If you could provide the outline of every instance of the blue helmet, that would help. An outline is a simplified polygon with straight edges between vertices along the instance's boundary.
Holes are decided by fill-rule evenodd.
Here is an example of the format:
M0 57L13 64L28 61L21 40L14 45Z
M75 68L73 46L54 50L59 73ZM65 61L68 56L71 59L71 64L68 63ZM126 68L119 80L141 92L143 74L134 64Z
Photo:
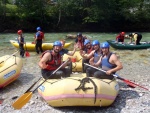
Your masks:
M41 31L41 28L39 27L37 27L37 31Z
M95 45L100 45L99 41L98 40L94 40L92 43L93 47Z
M61 42L59 41L55 41L53 44L53 46L62 46Z
M84 46L90 42L90 40L86 39L85 38L84 45Z
M101 44L101 48L109 48L110 47L108 42L104 42Z

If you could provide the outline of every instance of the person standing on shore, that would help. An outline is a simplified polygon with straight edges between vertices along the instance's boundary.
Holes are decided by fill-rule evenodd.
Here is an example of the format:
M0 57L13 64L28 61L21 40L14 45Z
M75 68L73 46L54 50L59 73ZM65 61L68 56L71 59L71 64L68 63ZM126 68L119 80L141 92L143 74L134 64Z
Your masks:
M130 42L131 43L132 43L132 39L134 39L135 43L135 45L140 45L140 42L142 38L142 35L139 33L131 33L129 34Z
M35 49L37 53L38 55L39 53L39 49L41 53L43 52L42 45L42 43L44 39L44 33L42 32L40 27L37 27L36 31L37 29L37 31L35 35L34 41L36 45L35 44Z
M120 32L118 36L117 34L116 40L117 42L121 42L124 43L125 33L126 32L121 32L121 34Z
M106 73L101 71L98 71L94 72L94 77L102 79L112 79L114 78L112 74L116 74L115 73L123 68L122 63L121 63L116 55L109 51L109 47L110 47L108 43L107 42L103 42L105 43L102 43L101 47L103 54L100 58L98 62L96 63L91 63L90 61L90 64L96 67L101 67L105 72L106 70Z
M62 64L61 57L60 53L59 53L62 47L62 45L60 41L55 41L53 44L53 48L52 50L48 50L44 52L43 53L41 57L41 59L38 64L41 69L41 71L43 78L48 79L58 79L62 77L69 77L70 71L69 69L65 68L66 67L68 62L65 64L64 64L62 68L58 70L55 74L51 75L58 67Z
M20 55L23 59L25 51L24 48L24 38L22 34L22 30L18 30L17 32L18 36L17 41L18 39L19 47Z

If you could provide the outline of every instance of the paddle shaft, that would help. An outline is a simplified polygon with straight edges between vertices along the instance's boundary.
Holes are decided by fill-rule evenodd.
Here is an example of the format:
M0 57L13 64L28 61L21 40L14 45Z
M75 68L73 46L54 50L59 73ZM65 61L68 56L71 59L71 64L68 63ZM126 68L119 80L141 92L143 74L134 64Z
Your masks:
M150 90L146 88L135 83L121 77L115 74L112 74L113 76L123 81L127 84L131 86L132 87L133 87L137 86L142 88L146 90ZM94 68L101 71L106 73L107 72L99 68L93 66L86 63L83 63L86 65Z
M24 93L17 101L13 103L13 105L12 105L15 109L21 109L30 99L32 97L33 92L37 89L47 80L46 78L40 85L38 85L33 91L29 91L41 78L38 79L38 81L36 82L26 91L26 93ZM50 76L53 74L55 74L65 63L68 62L69 59L62 64L61 64L61 66L58 67L55 71L53 71L53 73ZM28 91L29 91L29 92Z
M0 63L0 64L7 60L11 57L17 53L19 52L17 50L15 53L11 54L8 58L1 62Z

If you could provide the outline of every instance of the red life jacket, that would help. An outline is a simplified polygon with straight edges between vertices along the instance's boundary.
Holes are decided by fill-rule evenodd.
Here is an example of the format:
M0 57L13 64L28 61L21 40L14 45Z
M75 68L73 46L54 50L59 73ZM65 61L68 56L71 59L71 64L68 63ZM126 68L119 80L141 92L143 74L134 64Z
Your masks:
M124 40L124 35L119 34L116 38L116 39L120 39Z
M48 52L50 52L51 56L51 60L47 61L46 64L48 65L46 69L47 70L48 70L52 71L57 69L61 64L61 56L58 52L57 56L54 56L54 55L53 51L48 50L44 52L41 57L43 57L44 54Z
M44 39L44 33L40 31L40 36L38 36L37 40L41 40ZM34 37L36 38L36 34Z
M92 50L93 52L93 47L89 48L91 49L87 49L87 53L90 54L91 52Z

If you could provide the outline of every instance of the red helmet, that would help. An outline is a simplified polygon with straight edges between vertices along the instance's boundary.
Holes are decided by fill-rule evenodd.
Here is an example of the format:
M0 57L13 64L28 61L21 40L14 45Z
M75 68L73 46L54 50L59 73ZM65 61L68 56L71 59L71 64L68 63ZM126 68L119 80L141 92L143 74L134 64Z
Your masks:
M17 34L18 32L18 35L22 34L22 30L18 30Z
M125 35L125 32L121 32L121 35Z

